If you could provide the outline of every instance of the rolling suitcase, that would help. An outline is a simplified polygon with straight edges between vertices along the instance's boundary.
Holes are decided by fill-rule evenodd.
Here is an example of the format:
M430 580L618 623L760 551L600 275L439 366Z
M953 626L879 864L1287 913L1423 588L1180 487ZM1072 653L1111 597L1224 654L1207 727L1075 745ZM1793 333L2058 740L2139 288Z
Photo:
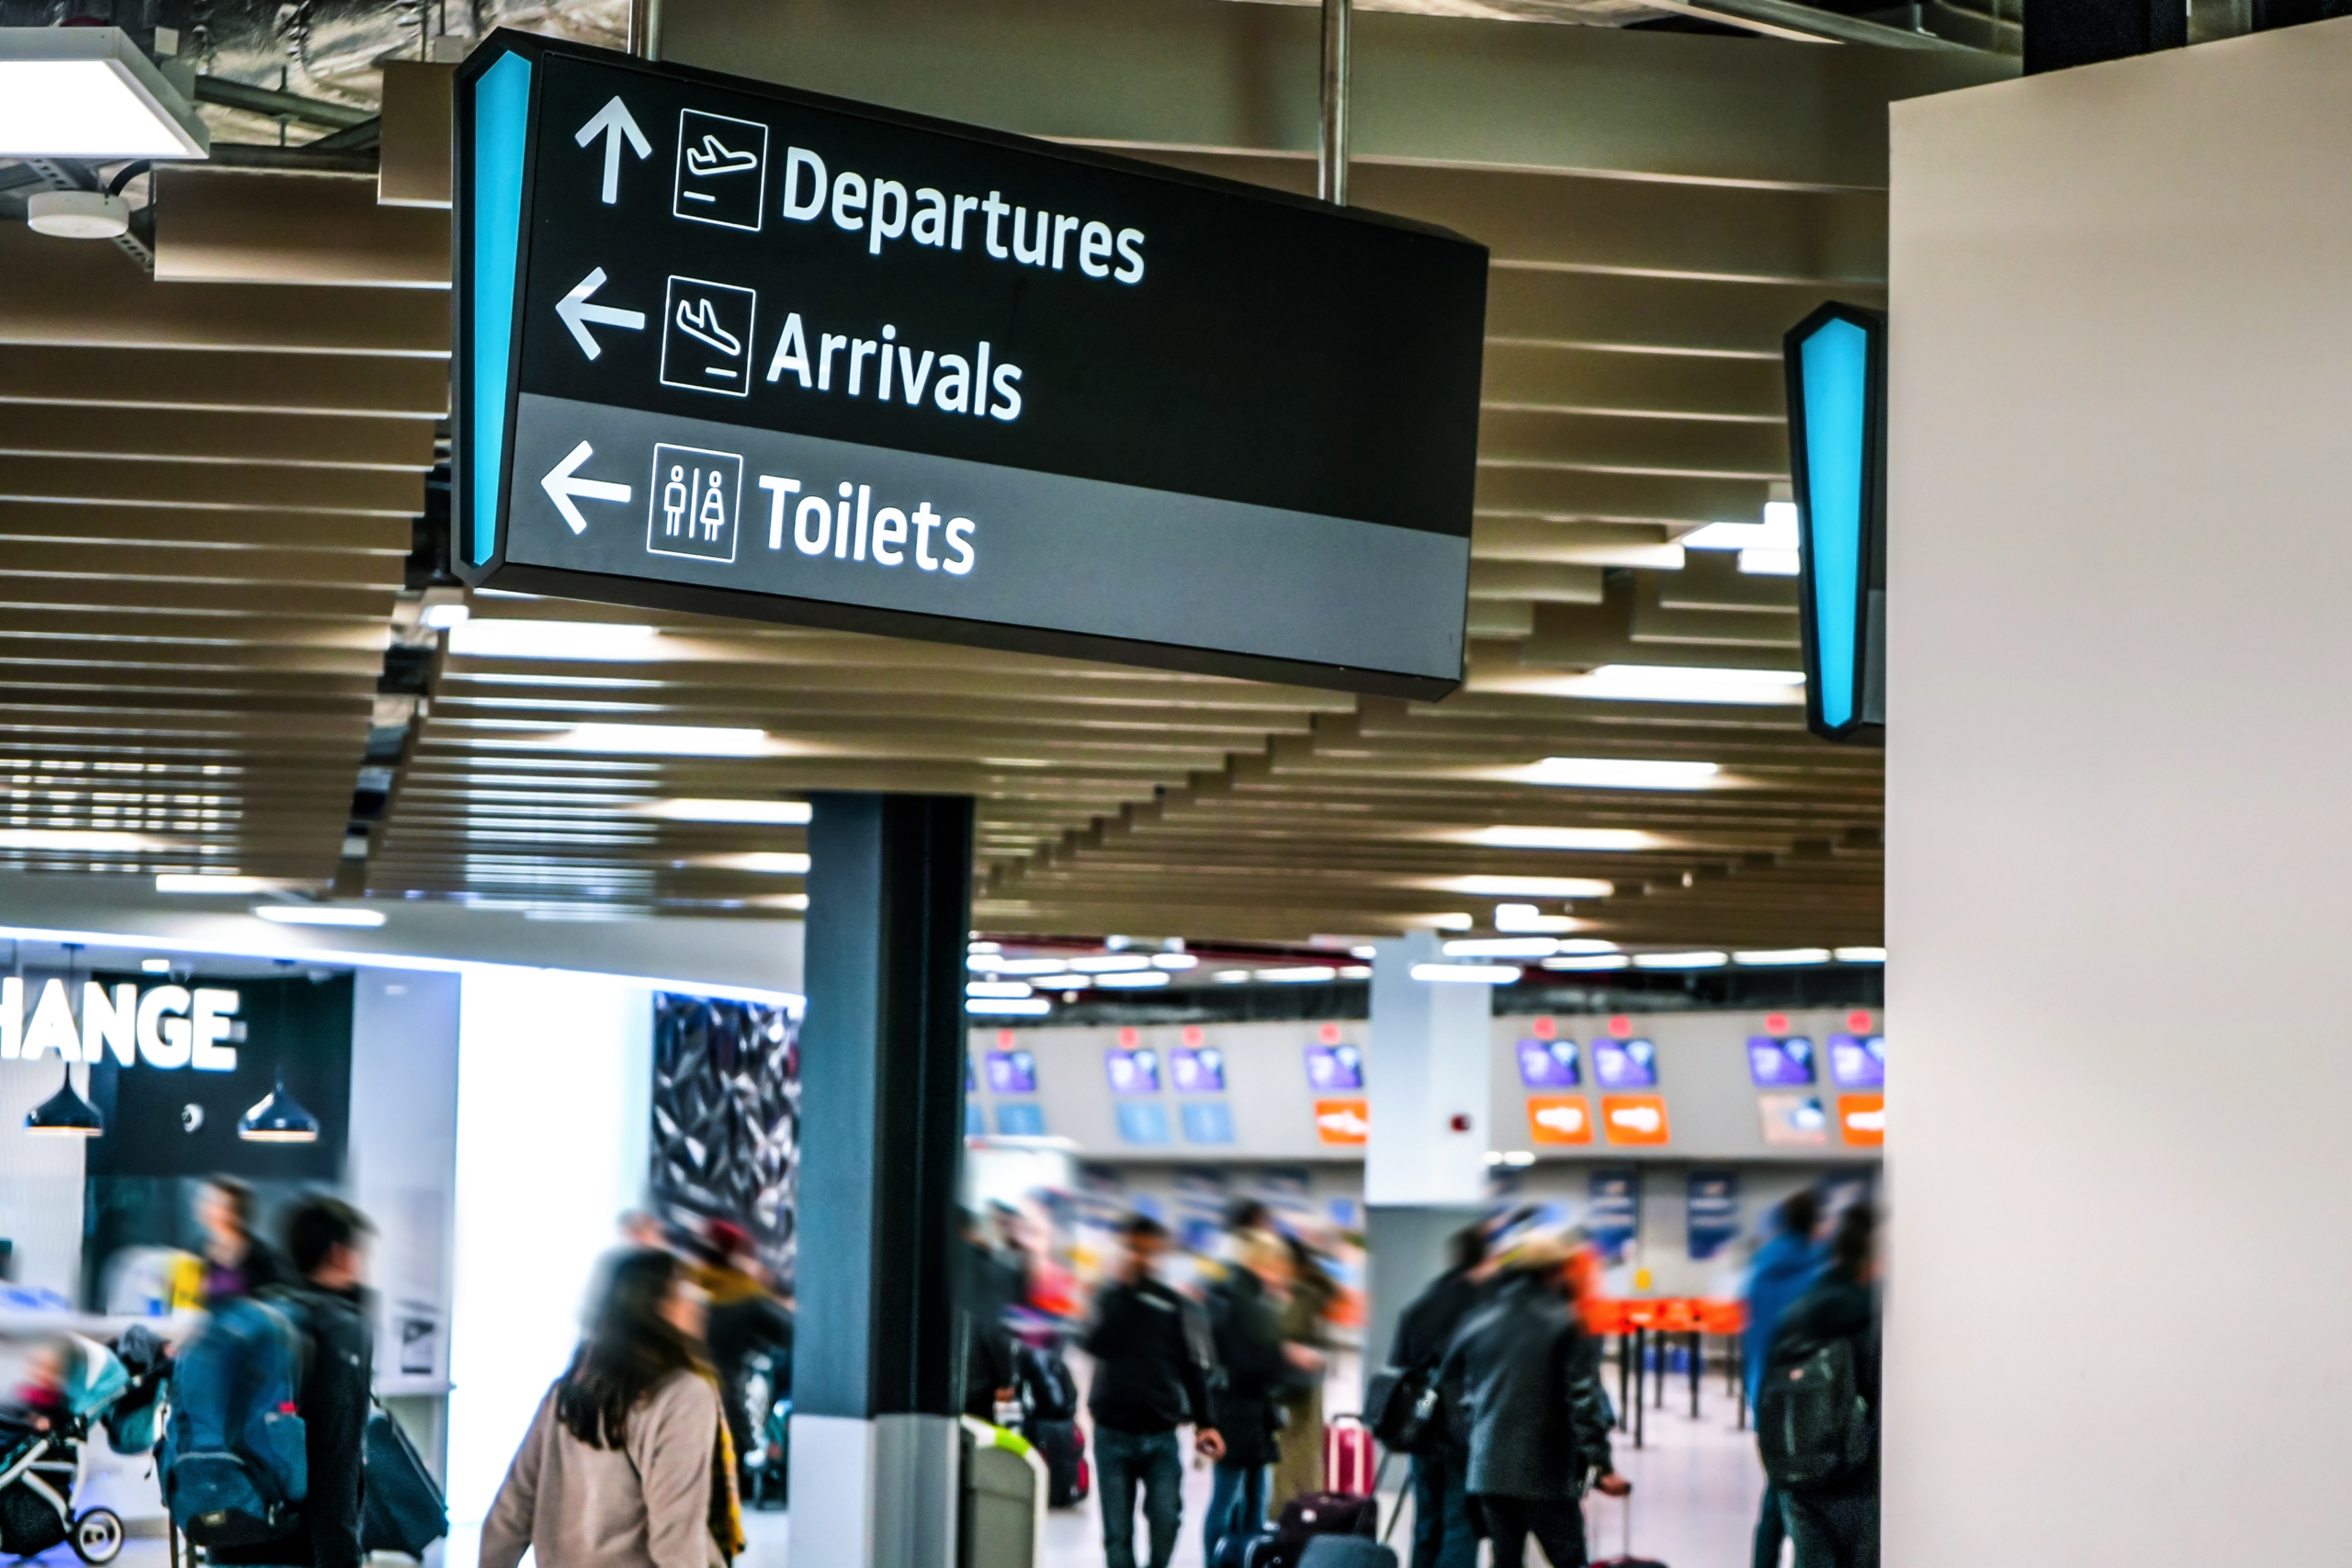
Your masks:
M1629 1495L1620 1501L1623 1511L1623 1554L1596 1562L1590 1568L1667 1568L1666 1564L1652 1559L1638 1557L1632 1554L1632 1499Z
M1373 1432L1360 1418L1343 1416L1332 1418L1326 1427L1324 1436L1324 1492L1365 1497L1375 1493L1377 1481Z
M1397 1568L1398 1560L1393 1549L1384 1543L1355 1535L1329 1535L1317 1537L1310 1540L1296 1568Z

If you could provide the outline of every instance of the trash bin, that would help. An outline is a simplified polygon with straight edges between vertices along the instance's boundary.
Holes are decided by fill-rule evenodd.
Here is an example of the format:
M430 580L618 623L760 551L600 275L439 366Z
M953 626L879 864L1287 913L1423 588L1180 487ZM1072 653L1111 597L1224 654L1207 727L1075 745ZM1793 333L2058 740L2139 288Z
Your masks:
M962 1418L964 1436L958 1542L958 1568L1035 1568L1041 1562L1048 1476L1044 1460L1021 1435L967 1417Z

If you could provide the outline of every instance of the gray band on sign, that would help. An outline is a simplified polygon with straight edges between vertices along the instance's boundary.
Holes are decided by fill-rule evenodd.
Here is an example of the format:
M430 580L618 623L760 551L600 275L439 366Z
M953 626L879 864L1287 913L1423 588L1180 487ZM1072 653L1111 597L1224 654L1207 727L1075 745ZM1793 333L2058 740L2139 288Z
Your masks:
M1460 677L1469 541L1464 537L525 393L517 413L506 559L522 564L1406 674L1453 682Z

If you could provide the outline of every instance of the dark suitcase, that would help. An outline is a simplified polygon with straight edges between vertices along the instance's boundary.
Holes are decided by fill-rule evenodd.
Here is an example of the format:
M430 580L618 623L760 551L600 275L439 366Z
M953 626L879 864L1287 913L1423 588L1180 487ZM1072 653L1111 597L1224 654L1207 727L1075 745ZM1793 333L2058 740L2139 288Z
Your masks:
M1275 1533L1275 1557L1280 1568L1299 1568L1309 1542L1319 1536L1346 1535L1370 1539L1377 1533L1378 1506L1376 1496L1313 1492L1296 1496L1284 1505Z
M1618 1556L1600 1560L1592 1564L1592 1568L1667 1568L1666 1564L1657 1561L1633 1555L1631 1548L1632 1516L1632 1499L1629 1495L1621 1502L1623 1512L1623 1553Z
M1027 1436L1045 1461L1048 1474L1048 1506L1057 1508L1073 1507L1084 1502L1090 1490L1090 1478L1082 1434L1074 1421L1037 1419L1029 1424Z
M403 1430L380 1407L370 1413L363 1437L364 1495L361 1538L362 1551L388 1551L422 1559L427 1546L448 1534L448 1520L445 1497Z
M1313 1538L1308 1542L1296 1568L1397 1568L1398 1560L1393 1549L1376 1540L1355 1535L1326 1535Z

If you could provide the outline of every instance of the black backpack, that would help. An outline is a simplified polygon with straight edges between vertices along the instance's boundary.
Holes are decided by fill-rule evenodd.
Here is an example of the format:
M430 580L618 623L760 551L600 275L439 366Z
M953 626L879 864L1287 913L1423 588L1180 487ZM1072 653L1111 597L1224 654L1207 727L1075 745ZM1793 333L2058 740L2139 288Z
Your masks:
M1057 1351L1022 1344L1015 1352L1019 1393L1025 1416L1033 1421L1059 1422L1075 1419L1080 1403L1077 1386L1065 1359Z
M1442 1399L1432 1371L1424 1369L1404 1370L1389 1367L1368 1379L1363 1403L1363 1418L1382 1446L1390 1451L1416 1455L1434 1450L1442 1429L1439 1416Z
M1837 1480L1868 1461L1871 1438L1871 1413L1858 1388L1852 1341L1838 1337L1804 1348L1799 1355L1775 1358L1761 1381L1756 1408L1757 1433L1763 1466L1771 1483L1781 1490L1803 1491Z

